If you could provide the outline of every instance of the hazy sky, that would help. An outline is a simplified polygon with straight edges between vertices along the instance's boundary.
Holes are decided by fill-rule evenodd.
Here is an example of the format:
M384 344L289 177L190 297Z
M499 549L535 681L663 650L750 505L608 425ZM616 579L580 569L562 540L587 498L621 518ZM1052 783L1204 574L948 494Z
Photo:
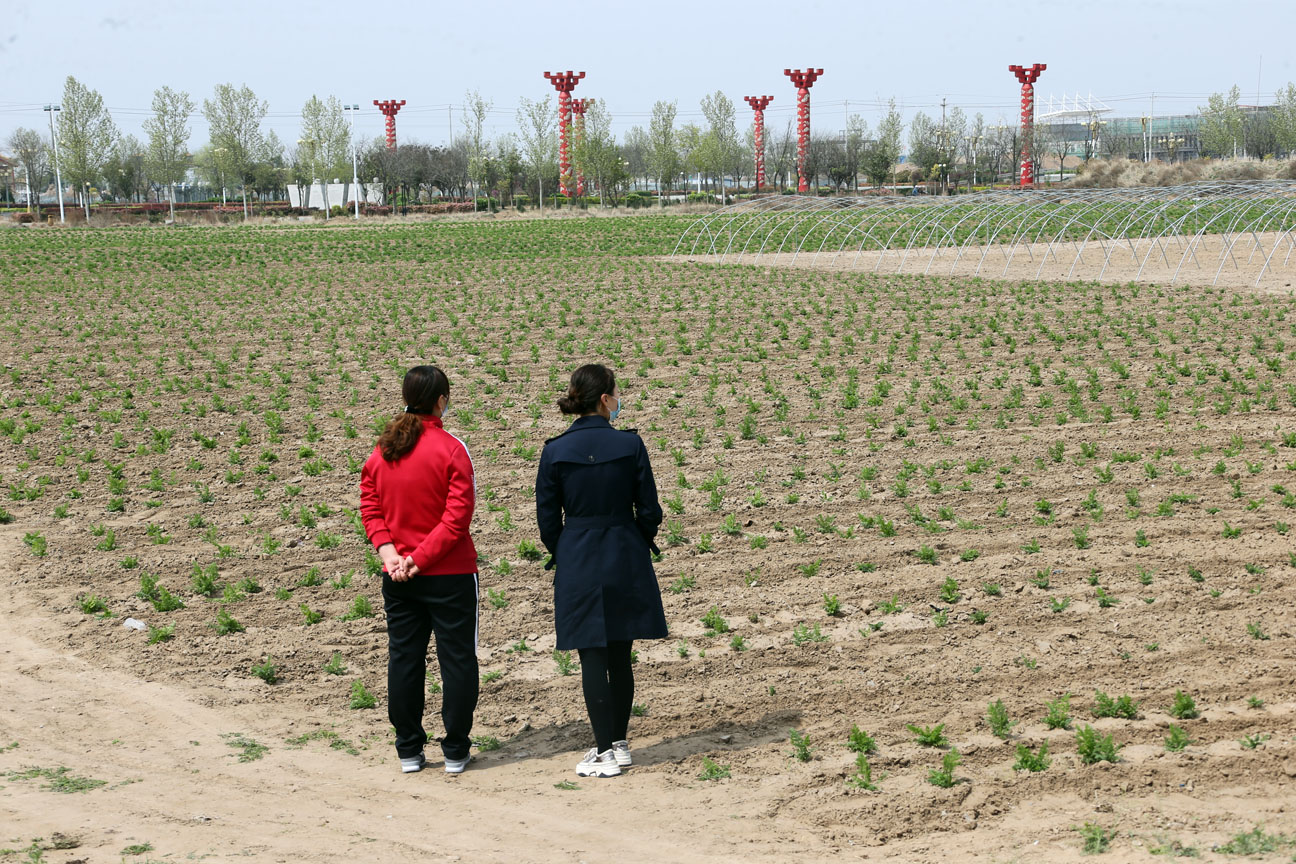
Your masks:
M1275 90L1296 78L1292 44L1296 15L1294 0L1233 0L1228 4L1181 0L1086 0L1074 3L944 0L916 3L831 0L724 2L498 2L491 0L412 2L290 2L235 0L0 0L0 141L19 125L48 129L43 103L59 101L67 74L101 92L120 129L138 134L156 87L187 89L198 106L218 82L246 83L271 106L266 123L290 146L298 138L300 106L312 93L362 105L359 133L380 136L383 122L373 99L407 99L397 121L399 137L441 144L446 138L451 105L458 135L465 90L475 89L495 104L489 122L493 134L514 128L518 99L553 92L541 72L571 69L587 73L574 95L606 100L617 133L648 120L654 100L678 100L681 122L701 121L698 103L703 94L721 89L738 105L740 129L750 121L742 95L773 94L766 123L780 129L794 112L794 90L781 70L813 65L826 71L812 91L812 125L840 130L848 110L875 126L881 103L894 96L908 115L920 109L939 117L942 96L991 123L1016 121L1019 90L1008 64L1048 63L1036 91L1041 113L1051 95L1093 94L1124 116L1147 113L1155 92L1155 113L1192 113L1208 94L1238 84L1249 103L1271 101ZM206 142L206 124L196 115L191 147Z

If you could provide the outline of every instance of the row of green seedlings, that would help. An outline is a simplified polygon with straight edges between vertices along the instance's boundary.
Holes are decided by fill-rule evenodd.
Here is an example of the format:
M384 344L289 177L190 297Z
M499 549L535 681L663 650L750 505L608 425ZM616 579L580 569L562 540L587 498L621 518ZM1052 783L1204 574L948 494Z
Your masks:
M1119 604L1120 599L1112 595L1101 585L1098 571L1092 567L1086 581L1095 590L1094 599L1100 609L1110 609ZM946 577L939 591L939 600L952 606L964 599L958 583L953 577ZM1057 571L1038 570L1027 580L1036 587L1046 591L1052 588L1052 577ZM898 595L893 595L891 599L878 602L876 609L884 615L898 614L906 608L899 601ZM830 616L839 615L840 602L836 596L825 592L823 596L825 612ZM1050 597L1050 609L1055 615L1068 610L1072 600L1068 597ZM949 610L937 608L932 617L932 624L938 628L946 626L950 621ZM981 588L986 597L1000 597L1003 592L1002 586L995 582L983 582ZM1153 584L1153 572L1140 565L1136 574L1139 585L1146 587ZM1247 634L1258 640L1265 640L1269 638L1261 628L1259 622L1247 622ZM982 625L988 620L989 614L983 610L971 610L968 618L973 624ZM1195 583L1200 584L1206 580L1200 569L1189 566L1187 575ZM1245 569L1254 576L1263 574L1265 569L1255 565L1246 565ZM883 622L877 621L869 624L871 632L882 629ZM1142 597L1143 603L1150 605L1156 601L1156 597ZM1219 597L1222 590L1212 588L1209 593L1213 597ZM1292 566L1296 568L1296 553L1292 553ZM862 629L861 635L868 635Z
M825 641L829 638L821 633L819 625L800 622L794 629L792 638L795 645ZM706 635L710 638L730 631L729 623L720 615L717 606L713 606L700 620L707 629ZM1107 609L1119 604L1120 599L1109 594L1100 584L1097 572L1093 569L1088 578L1088 584L1095 587L1095 599L1099 608ZM939 599L952 606L964 599L958 583L953 577L947 577L940 588ZM825 615L835 618L843 614L839 595L823 592L822 601ZM677 577L666 590L677 595L696 586L696 578L690 575ZM880 601L875 608L884 615L898 614L905 609L896 594L888 600ZM1039 569L1029 581L1039 589L1051 589L1051 572ZM950 610L937 608L931 617L936 628L946 627L950 621ZM1063 612L1070 607L1071 597L1050 598L1050 609L1055 614ZM1249 636L1262 641L1269 638L1258 622L1247 622L1246 629ZM974 609L967 614L972 624L981 625L988 621L989 612ZM997 597L1003 595L1000 583L986 582L981 587L987 597ZM865 637L882 629L885 622L878 620L859 630L860 635ZM1152 584L1152 572L1139 567L1138 580L1144 587ZM746 650L745 639L739 634L735 634L729 646L737 651ZM1189 567L1189 577L1199 584L1205 579L1200 570ZM681 657L688 657L688 643L680 642L677 649ZM753 623L759 623L759 614L751 613L748 618ZM805 576L814 576L816 571L801 570ZM1150 605L1155 599L1144 597L1144 602ZM1212 596L1219 596L1220 590L1212 589ZM746 584L755 584L754 576ZM1149 645L1149 651L1157 649Z
M942 505L934 518L925 515L917 505L906 505L906 510L914 523L930 533L939 534L949 530L940 521L955 522L960 529L974 531L982 527L968 520L957 519L951 507ZM857 526L839 527L835 516L822 513L814 519L817 532L851 539ZM708 509L718 510L724 501L719 488L729 482L722 469L717 469L700 487L711 491ZM898 532L894 522L878 515L871 516L859 513L859 528L878 530L882 537L895 537ZM681 521L667 518L663 532L664 546L675 547L689 543ZM1176 505L1197 502L1197 496L1176 492L1160 502L1155 512L1160 517L1174 516ZM1046 528L1054 523L1054 504L1042 498L1034 504L1033 523ZM1094 521L1102 521L1104 509L1094 489L1081 505ZM729 513L723 519L719 530L726 536L744 536L737 514ZM1072 527L1075 548L1084 550L1092 546L1089 524ZM1130 489L1125 493L1130 519L1142 515L1139 490ZM1296 496L1281 484L1274 484L1270 490L1281 497L1282 506L1296 509ZM939 564L939 556L930 546L924 545L912 553L922 563ZM700 555L714 550L714 534L704 531L694 548ZM681 516L685 508L681 495L664 498L668 512ZM1152 544L1144 529L1137 529L1133 541L1137 548L1146 548ZM791 525L791 537L795 543L805 543L809 538L808 531ZM753 535L748 539L753 549L765 549L770 540L763 535ZM963 562L975 561L982 552L970 547L958 554ZM1239 538L1241 531L1225 521L1222 531L1224 539ZM766 503L763 493L758 487L750 499L753 506L760 507ZM1008 503L1006 498L994 511L998 518L1008 518ZM1038 540L1031 540L1021 548L1028 553L1041 551ZM1290 528L1287 522L1277 521L1273 529L1284 537ZM1246 504L1248 511L1260 510L1264 501L1253 499ZM906 495L903 479L897 483L897 497ZM1242 497L1239 481L1234 481L1233 498ZM800 499L796 493L789 493L788 502L795 503ZM689 482L680 471L679 483L687 487ZM774 531L788 530L779 522L774 525ZM1209 514L1219 513L1219 508L1207 508ZM866 466L861 473L876 471ZM1220 462L1214 470L1216 474L1224 463ZM1296 461L1289 466L1296 471ZM758 472L758 479L767 469Z
M218 635L244 632L245 628L226 608L264 590L253 577L246 577L236 582L220 583L218 565L213 562L205 567L194 564L190 586L196 596L220 602L215 620L208 625ZM156 611L165 613L185 608L186 603L158 581L159 576L145 572L140 575L140 587L134 596L150 603ZM78 607L83 613L105 618L114 616L106 600L98 594L86 594L77 598ZM343 622L373 617L377 613L366 595L357 595L348 611L337 618ZM149 645L168 641L174 636L176 624L148 628ZM318 586L325 583L319 567L315 566L308 569L293 588ZM300 608L306 627L324 620L324 614L301 603ZM329 583L336 590L344 590L352 585L353 573L346 573ZM275 591L275 597L283 602L293 598L292 589L280 588Z
M961 763L961 755L944 734L945 724L926 727L910 724L905 727L915 736L914 741L924 747L948 749L942 757L940 767L929 770L927 781L937 787L948 788L957 783L953 770ZM877 753L878 745L874 736L854 725L850 731L847 744L848 749L856 753L855 772L846 782L853 787L878 792L877 784L886 776L875 778L868 757ZM1102 762L1118 762L1121 745L1115 744L1110 733L1104 736L1088 724L1076 730L1077 753L1083 764L1090 765ZM1048 742L1042 742L1036 749L1020 741L1016 747L1013 770L1035 773L1047 770L1051 763ZM1095 718L1110 717L1136 718L1139 706L1128 696L1113 698L1097 690L1093 711ZM988 706L986 720L993 734L1007 741L1018 722L1011 720L1001 699ZM1065 694L1057 700L1046 704L1045 726L1050 729L1071 729L1070 694ZM1181 691L1176 691L1169 712L1172 717L1182 720L1198 718L1200 714L1192 697ZM808 762L815 758L809 734L791 728L792 756L799 761ZM1171 723L1164 745L1167 751L1176 752L1193 743L1182 727ZM1241 742L1252 750L1264 742L1259 736L1249 736Z

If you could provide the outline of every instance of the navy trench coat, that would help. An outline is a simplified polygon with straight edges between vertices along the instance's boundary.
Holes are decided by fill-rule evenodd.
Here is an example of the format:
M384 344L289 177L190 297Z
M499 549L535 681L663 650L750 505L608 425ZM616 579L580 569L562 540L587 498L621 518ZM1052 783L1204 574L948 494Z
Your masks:
M614 429L601 415L591 415L575 419L568 431L545 442L534 489L540 538L552 556L550 566L556 566L553 597L558 650L604 647L611 641L664 638L668 635L661 597L650 554L657 549L653 542L663 517L646 447L636 432Z

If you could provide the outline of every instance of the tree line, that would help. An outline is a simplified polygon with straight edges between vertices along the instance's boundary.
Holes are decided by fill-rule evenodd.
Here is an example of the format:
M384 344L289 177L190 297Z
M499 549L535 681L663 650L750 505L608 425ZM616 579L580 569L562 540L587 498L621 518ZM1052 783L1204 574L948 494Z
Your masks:
M120 201L168 201L174 209L176 187L194 175L225 203L233 193L247 214L251 202L284 199L288 183L310 189L313 180L351 176L353 138L344 107L336 97L311 96L301 109L299 139L288 144L263 125L269 106L245 85L221 84L198 106L188 93L163 86L154 93L150 116L142 123L146 141L119 132L99 93L69 75L56 121L62 183L83 203L94 194ZM970 118L956 105L937 118L919 111L906 126L893 99L874 129L858 113L848 116L845 129L811 134L806 171L817 189L856 190L863 180L875 187L902 182L935 182L945 186L1012 174L1026 142L1037 163L1049 151L1064 159L1076 145L1045 124L1036 124L1032 142L1021 141L1017 125L988 125L980 113ZM354 143L362 187L376 182L390 201L492 195L509 205L521 194L532 201L552 200L558 188L558 116L552 97L519 100L515 130L490 139L485 122L494 105L474 90L467 93L460 132L447 147L410 142L388 150L382 137ZM677 101L656 101L647 126L633 126L618 141L612 131L612 117L603 101L588 100L581 131L571 139L574 173L584 177L588 191L603 203L639 189L683 192L688 177L723 200L738 189L754 186L754 127L740 133L734 102L718 90L701 99L701 123L680 123ZM1296 83L1277 92L1275 105L1262 111L1241 106L1239 87L1212 95L1199 110L1198 135L1202 155L1288 155L1296 151ZM56 175L48 134L19 127L6 142L31 189L49 189ZM765 139L767 181L776 191L796 187L796 136L792 117L783 128L767 128ZM191 118L199 109L210 127L209 142L190 151ZM1085 142L1084 159L1100 155Z

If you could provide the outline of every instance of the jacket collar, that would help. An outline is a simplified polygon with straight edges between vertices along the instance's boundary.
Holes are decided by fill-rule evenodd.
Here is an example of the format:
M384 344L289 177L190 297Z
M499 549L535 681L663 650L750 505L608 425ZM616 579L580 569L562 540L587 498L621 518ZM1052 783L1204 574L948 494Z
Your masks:
M596 413L591 415L579 417L571 423L571 430L587 428L611 428L611 425L607 419Z
M429 424L437 428L444 428L444 426L442 418L431 414L419 414L418 417L424 424Z

